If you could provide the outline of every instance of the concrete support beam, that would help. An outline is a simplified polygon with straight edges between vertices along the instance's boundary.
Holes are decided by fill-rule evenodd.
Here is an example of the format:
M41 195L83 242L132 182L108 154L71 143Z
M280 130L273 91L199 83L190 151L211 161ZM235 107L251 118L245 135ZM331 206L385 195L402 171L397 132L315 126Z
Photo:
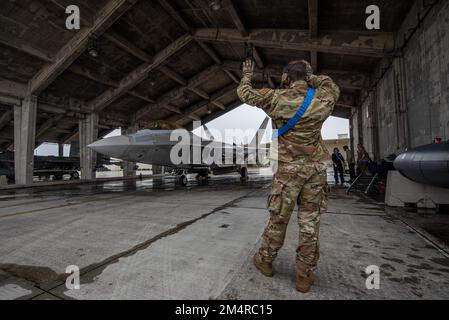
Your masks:
M341 89L352 90L362 90L368 86L369 78L369 74L367 74L355 71L347 71L324 69L322 69L317 72L319 74L326 75L332 78L335 82Z
M69 134L68 134L60 139L59 143L64 144L70 143L71 142L77 138L79 134L79 125L78 123L78 127L75 129Z
M134 5L137 0L110 0L96 17L94 23L91 27L80 30L53 58L53 62L47 65L38 72L29 83L31 93L38 95L44 90L64 71L79 57L86 48L89 40L92 35L101 35L125 12L132 6Z
M404 61L403 57L396 57L393 62L393 67L395 79L396 106L397 110L396 110L398 121L398 150L406 150L411 148L411 143L408 118L407 94L407 90L406 75Z
M112 42L120 48L139 59L143 62L151 63L153 61L153 57L148 54L121 36L117 34L112 32L108 32L103 36L107 39ZM167 66L163 65L156 69L174 81L182 85L185 85L186 81L183 77L173 70ZM133 94L132 92L129 94Z
M182 110L179 108L175 106L169 105L170 104L163 106L163 108L171 112L173 112L179 114L183 114Z
M0 131L11 122L11 120L13 113L12 111L5 111L0 117Z
M240 82L240 80L229 70L225 68L223 68L223 70L234 83L239 84Z
M128 40L115 32L109 31L103 35L104 37L105 38L126 52L136 57L142 61L145 62L151 62L153 58L148 54L133 44Z
M63 115L58 115L56 116L51 118L44 122L36 131L36 139L38 139L42 137L46 132L54 128L59 121L65 116Z
M334 110L332 116L341 118L346 119L350 119L350 118L352 114L352 107L340 104L336 104L334 108Z
M136 175L136 163L134 162L123 161L123 176L126 177L135 177ZM124 130L123 135L128 135L136 133L138 130L138 126L137 124L133 124Z
M25 53L42 61L48 62L48 63L52 62L52 58L50 54L34 47L20 39L13 37L9 34L2 31L0 31L0 44L1 44L14 49L20 52Z
M218 55L207 43L200 41L197 40L198 45L202 48L205 53L217 64L221 64L222 62L222 60Z
M27 90L27 89L26 85L8 80L4 79L0 79L0 102L9 105L17 105L16 100L25 97ZM8 99L13 99L13 98L17 99L12 103L8 103Z
M190 33L193 33L194 29L181 15L171 3L169 3L173 1L159 0L158 1L159 3L168 14L185 30Z
M103 84L107 86L116 88L120 86L120 84L119 83L108 79L103 79L105 78L101 76L92 71L75 64L73 64L66 70L72 73L85 78ZM139 99L143 100L147 102L155 102L151 98L143 95L135 91L131 90L132 91L126 92L130 95Z
M86 118L79 121L79 136L80 152L81 174L81 179L86 180L91 180L95 179L95 173L94 171L96 163L96 153L92 150L87 147L98 139L98 126L99 118L97 113L87 114Z
M209 114L205 116L201 119L203 125L204 125L218 118L240 106L241 106L242 102L237 98L234 102L230 103L227 105L225 110L218 110ZM192 124L189 125L185 127L189 130L192 130Z
M173 4L168 1L164 0L158 0L159 3L170 16L187 32L191 35L193 35L195 31L195 28L187 22L173 5ZM206 54L217 64L221 64L222 62L220 58L211 47L207 44L201 41L196 40L197 43ZM235 76L225 68L221 68L229 77L233 81L238 84L240 80L235 78Z
M314 38L318 36L318 0L308 0L308 4L309 22L309 29L310 35L313 39Z
M196 117L195 113L205 108L214 103L220 103L221 99L232 94L236 95L236 90L237 86L234 83L214 93L211 97L209 101L203 101L199 103L189 107L185 110L182 115L175 115L166 120L180 124L184 123L192 117ZM221 109L223 108L218 108Z
M232 0L225 0L224 3L227 11L238 30L239 31L241 36L246 37L250 34L249 33L245 25L245 24L237 10ZM264 63L256 47L253 51L253 56L255 60L256 64L259 68L264 68Z
M33 95L28 95L23 101L21 106L14 106L14 137L15 159L15 172L16 184L23 185L29 185L33 183L34 157L36 125L37 101L37 97Z
M121 127L125 127L129 125L131 121L125 121L127 122L122 121L118 121L108 117L107 118L103 117L106 115L102 114L100 117L99 124L99 128L104 129L116 128ZM77 126L79 123L78 119L84 119L85 115L86 114L76 114L72 119L64 118L64 123L76 124Z
M168 93L164 96L159 99L156 104L151 104L142 108L136 112L135 117L136 121L142 119L145 115L152 111L162 108L168 105L174 100L178 99L183 96L185 91L188 90L194 89L212 77L216 72L220 70L220 66L214 65L200 73L195 76L189 80L186 86L180 87L175 89Z
M105 37L124 50L138 58L144 62L150 62L153 60L150 56L127 40L116 34L108 32L110 33L105 34ZM183 86L187 86L188 82L185 78L167 66L160 66L157 70L176 82ZM195 94L204 99L209 100L209 97L207 93L197 88L188 88L189 91ZM229 76L238 84L239 80L231 75ZM94 80L91 74L85 74L85 76ZM136 96L136 94L132 91L129 92L130 95ZM81 69L76 71L81 75ZM148 101L146 102L155 103L155 101ZM116 84L111 86L119 87ZM72 66L68 69L71 70ZM167 109L169 108L163 107Z
M370 130L372 145L372 151L374 158L375 159L379 159L380 154L379 145L379 128L378 109L379 111L378 102L378 94L376 90L372 92L373 98L368 108L369 113L369 117L371 120L371 126Z
M308 0L309 18L309 29L311 39L319 37L318 36L318 0ZM318 55L317 51L312 50L310 53L311 55L311 63L312 67L316 72L318 69Z
M364 123L363 118L363 113L361 109L359 108L356 113L357 121L358 143L364 145L365 143L363 136L363 127ZM356 150L355 148L354 150Z
M63 120L66 122L70 122L72 117L72 121L81 118L86 114L91 113L87 104L83 101L72 98L64 97L60 97L48 94L44 96L39 97L38 109L42 112L59 115L64 114L68 117ZM124 126L129 124L129 115L122 113L109 111L106 113L101 114L100 121L102 124L115 126L118 127ZM78 124L78 121L73 122Z
M10 137L12 136L10 134L2 133L0 131L0 139L1 143L11 143L12 140L13 142L14 137Z
M0 104L9 106L20 105L21 103L20 99L16 98L17 97L13 97L2 95L0 93Z
M66 146L62 143L59 143L58 146L58 156L60 157L64 157L64 146Z
M151 63L145 63L133 71L120 81L119 87L115 88L111 88L95 99L89 104L89 108L94 112L99 112L105 109L109 105L111 104L147 78L149 72L159 67L168 59L191 42L193 38L189 35L185 35L175 41L156 55Z
M426 16L433 7L434 2L435 4L439 0L413 0L413 5L403 22L395 37L395 46L397 50L403 48L416 31L416 28L420 23Z
M355 90L360 90L367 86L369 79L369 75L364 73L348 71L333 70L329 70L323 69L317 73L330 76L342 89ZM277 65L269 65L262 69L257 68L255 71L255 75L259 77L265 76L274 77L280 79L282 74L283 66ZM241 62L235 61L225 61L222 65L228 69L228 70L236 72L241 72Z
M355 145L354 128L354 113L352 113L349 119L349 125L350 133L349 131L350 137L350 146L352 153L355 149Z
M205 28L195 30L194 38L200 41L215 42L248 43L260 47L283 49L301 51L311 51L340 54L373 57L383 57L392 54L394 47L394 35L391 33L378 33L356 32L349 31L341 32L330 31L328 32L322 32L322 36L315 38L311 38L308 30L259 29L251 30L247 37L242 36L238 30L230 29L211 29Z
M229 15L242 36L248 36L248 32L246 27L241 18L241 17L233 3L232 0L224 0L224 4Z
M222 60L218 55L207 43L199 41L197 41L198 44L203 50L213 61L219 65L220 65L224 64ZM224 73L225 72L228 77L236 84L240 84L240 79L237 77L229 70L224 66L220 67Z

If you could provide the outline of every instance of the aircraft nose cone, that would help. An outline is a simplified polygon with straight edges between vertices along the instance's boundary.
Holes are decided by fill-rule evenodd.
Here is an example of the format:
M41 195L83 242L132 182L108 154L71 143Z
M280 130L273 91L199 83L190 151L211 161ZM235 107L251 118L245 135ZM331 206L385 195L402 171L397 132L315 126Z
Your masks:
M121 158L123 154L125 154L130 144L129 138L126 136L116 136L118 137L113 137L100 140L89 145L88 147L98 153L114 158Z

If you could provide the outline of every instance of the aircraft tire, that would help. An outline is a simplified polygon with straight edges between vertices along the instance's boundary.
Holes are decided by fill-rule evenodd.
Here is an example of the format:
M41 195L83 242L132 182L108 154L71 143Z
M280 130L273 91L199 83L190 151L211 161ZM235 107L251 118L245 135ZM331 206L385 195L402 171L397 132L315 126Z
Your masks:
M248 169L246 167L242 167L240 173L242 181L244 179L246 180L248 177Z
M188 180L186 176L184 175L183 174L180 178L180 182L182 186L187 186L188 182Z
M71 174L71 179L74 180L78 180L80 177L78 172L77 171L73 171Z

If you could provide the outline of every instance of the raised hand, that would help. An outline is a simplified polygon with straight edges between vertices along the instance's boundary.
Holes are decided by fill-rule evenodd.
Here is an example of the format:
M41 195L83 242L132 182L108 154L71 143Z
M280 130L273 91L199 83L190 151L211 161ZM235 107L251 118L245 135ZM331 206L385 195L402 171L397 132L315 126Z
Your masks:
M243 75L246 76L252 77L254 73L255 65L254 61L251 59L247 59L243 64Z

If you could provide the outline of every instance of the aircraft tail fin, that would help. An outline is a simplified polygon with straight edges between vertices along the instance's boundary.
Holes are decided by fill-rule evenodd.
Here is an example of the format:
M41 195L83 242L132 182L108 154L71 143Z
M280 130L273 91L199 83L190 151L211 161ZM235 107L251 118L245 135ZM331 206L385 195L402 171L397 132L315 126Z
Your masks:
M203 125L204 131L207 137L207 139L212 140L210 141L214 141L216 140L215 138L212 134L207 126L208 125Z
M259 128L259 130L262 130L264 135L266 131L270 120L271 119L267 116L264 120ZM258 135L259 131L258 131L253 139L250 144L250 146L252 146L257 144Z

